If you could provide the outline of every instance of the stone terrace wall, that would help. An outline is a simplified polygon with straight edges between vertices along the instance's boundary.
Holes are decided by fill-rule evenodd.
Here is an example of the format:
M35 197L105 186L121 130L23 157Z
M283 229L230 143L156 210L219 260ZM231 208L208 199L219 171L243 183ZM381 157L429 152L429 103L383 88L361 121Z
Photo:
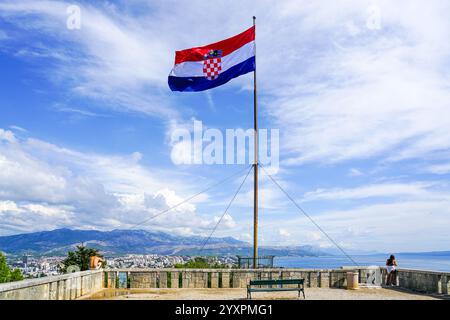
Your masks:
M368 270L374 268L350 268L346 267L342 269L206 269L122 269L89 271L4 284L0 284L0 299L55 300L70 300L94 293L105 288L134 288L141 289L164 288L245 288L250 279L290 279L301 278L305 279L305 286L313 288L346 288L346 272L351 271L358 271L360 276L360 283L366 283L366 277ZM435 294L450 294L450 273L416 270L398 269L397 283L400 287L420 292ZM386 268L376 268L381 276L380 283L385 285L386 275Z
M241 288L245 288L250 280L259 279L292 279L301 278L305 279L305 287L322 287L327 288L331 287L340 288L346 286L346 270L286 269L181 269L118 269L105 271L105 277L108 288L116 288L119 282L119 287L136 288ZM129 279L126 281L117 281L118 278L123 279Z
M116 288L116 280L120 273L122 277L129 279L126 288L245 288L250 280L257 279L290 279L301 278L305 279L305 286L312 288L345 288L347 284L346 277L346 272L355 271L359 273L361 283L366 284L367 280L366 276L368 271L375 269L366 267L354 268L346 267L343 269L228 269L123 269L106 271L105 275L109 288ZM450 273L418 270L398 269L397 283L399 287L419 292L435 294L450 294ZM381 279L380 283L385 286L386 280L386 268L376 268Z
M0 284L0 300L72 300L80 297L89 294L99 291L104 287L103 274L103 270L96 270L94 271L87 271L74 273L58 276L54 276L8 283Z
M439 294L450 295L450 273L420 270L398 269L397 272L397 285L402 288L424 293ZM385 268L382 268L382 274L383 283L384 285L387 273Z

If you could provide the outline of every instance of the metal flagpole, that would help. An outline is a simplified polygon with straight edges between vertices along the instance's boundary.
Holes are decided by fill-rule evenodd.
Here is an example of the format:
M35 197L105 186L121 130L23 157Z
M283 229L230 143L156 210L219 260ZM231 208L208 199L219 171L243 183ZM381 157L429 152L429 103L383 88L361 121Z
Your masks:
M253 16L253 25L255 28L255 59L254 82L254 166L254 227L254 236L253 259L253 268L257 269L258 265L258 149L258 129L257 106L257 93L256 70L256 18L257 17Z

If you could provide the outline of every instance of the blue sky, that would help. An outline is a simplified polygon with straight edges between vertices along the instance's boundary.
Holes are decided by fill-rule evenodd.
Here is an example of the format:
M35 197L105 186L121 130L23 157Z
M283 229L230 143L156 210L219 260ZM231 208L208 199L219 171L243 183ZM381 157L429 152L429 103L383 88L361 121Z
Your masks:
M257 16L257 62L260 105L260 128L280 129L280 168L275 177L334 239L348 249L387 251L450 250L450 206L450 77L450 22L447 16L450 6L446 1L384 1L344 0L337 4L326 1L240 1L233 5L228 2L122 1L83 2L2 0L0 7L0 236L65 227L106 230L130 227L215 182L246 167L241 165L175 165L170 157L174 143L170 137L173 130L192 127L192 119L202 121L205 127L222 129L252 128L252 74L243 76L217 89L200 93L171 93L167 85L167 77L172 67L175 50L211 43L236 34L251 26L253 14ZM332 246L325 237L293 207L267 178L261 176L260 234L262 245L311 244L324 247ZM243 177L238 178L141 227L186 235L208 235ZM217 236L231 236L250 242L252 233L252 186L250 178L217 231ZM81 8L81 30L70 30L66 27L68 7L74 3Z

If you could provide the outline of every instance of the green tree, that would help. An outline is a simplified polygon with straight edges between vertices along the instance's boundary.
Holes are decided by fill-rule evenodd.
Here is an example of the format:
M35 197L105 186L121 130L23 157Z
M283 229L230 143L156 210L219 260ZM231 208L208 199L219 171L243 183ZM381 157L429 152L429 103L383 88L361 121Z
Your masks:
M7 263L6 258L2 252L0 252L0 283L4 283L8 282L17 281L23 280L23 276L21 271L18 269L14 269L16 270L12 271L11 270Z
M216 268L214 269L221 268L226 268L226 266L217 262L212 259L209 259L201 257L197 257L183 264L175 264L175 268L188 268L199 269Z
M10 278L10 275L11 271L8 265L7 264L5 256L0 251L0 283L2 283L9 282Z
M89 270L90 264L90 257L97 256L103 258L97 249L89 248L85 247L84 245L76 246L77 250L75 251L69 251L66 259L62 261L60 268L61 272L66 273L71 271L71 268L76 268L80 271L84 271Z
M11 273L11 281L20 281L24 279L23 275L21 271L21 270L18 269L14 269Z

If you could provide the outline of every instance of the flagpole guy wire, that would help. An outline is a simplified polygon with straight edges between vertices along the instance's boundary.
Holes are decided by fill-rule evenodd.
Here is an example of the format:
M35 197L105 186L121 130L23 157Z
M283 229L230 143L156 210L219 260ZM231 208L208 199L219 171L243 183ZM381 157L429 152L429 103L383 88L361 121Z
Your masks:
M264 166L260 165L265 174L286 196L297 208L300 212L312 222L328 239L330 241L353 263L357 266L359 266L359 264L335 241L325 230L321 228L319 224L315 222L315 221L290 195L274 178L270 175L264 167Z
M227 213L232 204L242 188L250 173L253 168L253 166L252 165L241 183L230 201L227 206L222 215L212 230L208 237L203 244L201 249L200 250L201 253L204 249L207 243L211 238L214 233L224 217Z
M166 209L156 214L151 217L132 226L128 229L134 229L149 222L154 219L186 203L204 193L224 183L238 175L248 169L248 166L243 169L225 178L214 184L213 184L199 192L187 198L173 206ZM252 166L250 166L251 170Z

